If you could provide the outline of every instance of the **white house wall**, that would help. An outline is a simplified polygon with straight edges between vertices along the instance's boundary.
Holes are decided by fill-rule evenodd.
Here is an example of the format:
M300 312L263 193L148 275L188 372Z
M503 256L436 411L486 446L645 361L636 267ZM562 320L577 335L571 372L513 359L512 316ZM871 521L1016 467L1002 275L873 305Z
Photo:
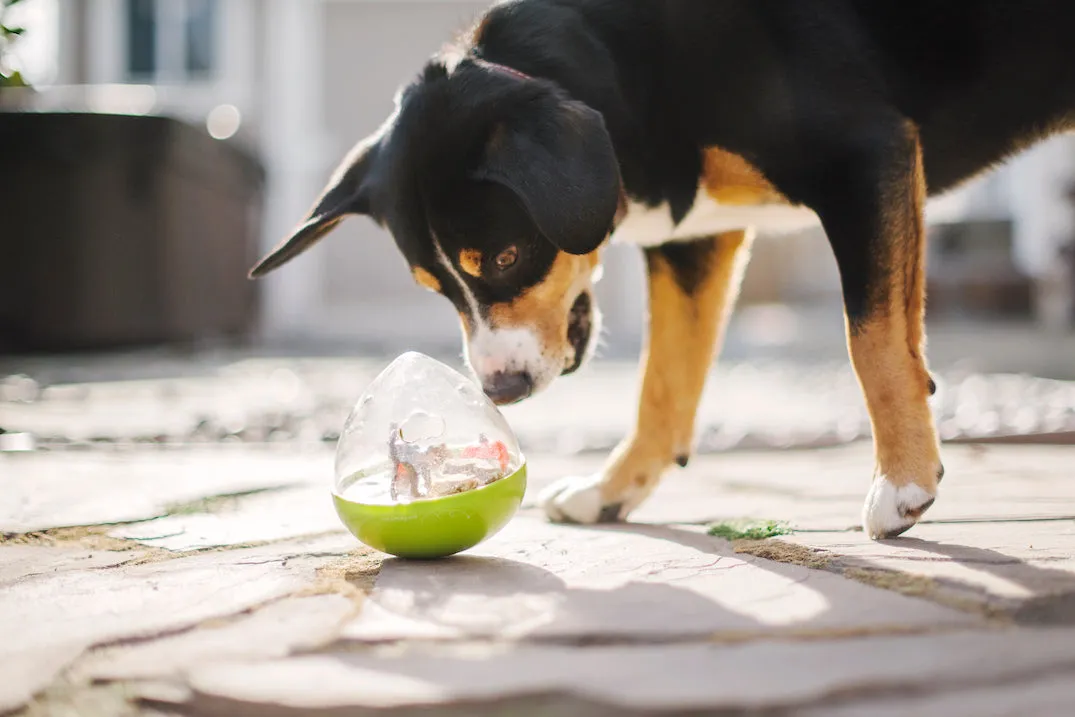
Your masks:
M1075 207L1070 196L1075 192L1075 136L1065 135L1033 148L1014 161L1009 173L1009 189L1014 220L1014 260L1022 270L1035 277L1045 275L1056 265L1061 244L1075 241Z

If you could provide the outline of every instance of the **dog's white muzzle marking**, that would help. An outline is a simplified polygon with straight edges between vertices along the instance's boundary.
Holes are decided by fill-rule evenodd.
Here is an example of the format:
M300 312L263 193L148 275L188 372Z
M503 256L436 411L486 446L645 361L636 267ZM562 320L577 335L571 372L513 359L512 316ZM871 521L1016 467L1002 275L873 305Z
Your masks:
M514 328L508 329L494 329L479 323L467 345L467 359L474 371L483 379L498 373L528 372L534 374L543 360L542 346L535 333L527 329Z

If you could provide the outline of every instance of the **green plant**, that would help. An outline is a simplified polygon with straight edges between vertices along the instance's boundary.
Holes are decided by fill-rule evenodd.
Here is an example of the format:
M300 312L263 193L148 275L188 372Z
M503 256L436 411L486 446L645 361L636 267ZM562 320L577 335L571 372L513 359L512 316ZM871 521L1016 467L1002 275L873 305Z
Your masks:
M8 61L13 45L25 32L25 28L10 24L9 17L9 10L24 0L0 0L0 88L7 87L24 87L29 86L18 70L11 67Z
M786 524L775 521L725 521L709 526L708 534L731 541L740 540L762 540L783 535L791 534L792 530Z

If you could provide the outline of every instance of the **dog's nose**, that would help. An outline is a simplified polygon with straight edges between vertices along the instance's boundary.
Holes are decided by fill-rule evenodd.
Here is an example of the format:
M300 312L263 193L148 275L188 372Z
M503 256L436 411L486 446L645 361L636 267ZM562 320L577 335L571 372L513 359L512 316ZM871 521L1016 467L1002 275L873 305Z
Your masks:
M533 389L533 381L531 375L526 372L496 372L483 382L483 389L492 401L498 405L505 405L518 402L530 396Z

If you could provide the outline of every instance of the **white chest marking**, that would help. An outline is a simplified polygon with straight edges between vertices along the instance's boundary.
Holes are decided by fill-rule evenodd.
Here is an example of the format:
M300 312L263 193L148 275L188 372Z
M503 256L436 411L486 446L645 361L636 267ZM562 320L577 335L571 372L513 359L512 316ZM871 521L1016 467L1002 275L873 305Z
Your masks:
M667 203L654 208L633 202L629 203L626 216L612 235L612 242L642 246L653 246L670 241L694 239L725 232L752 228L765 233L788 233L811 228L820 224L814 211L805 208L779 204L748 206L718 204L704 189L700 189L690 212L678 225L674 224Z

